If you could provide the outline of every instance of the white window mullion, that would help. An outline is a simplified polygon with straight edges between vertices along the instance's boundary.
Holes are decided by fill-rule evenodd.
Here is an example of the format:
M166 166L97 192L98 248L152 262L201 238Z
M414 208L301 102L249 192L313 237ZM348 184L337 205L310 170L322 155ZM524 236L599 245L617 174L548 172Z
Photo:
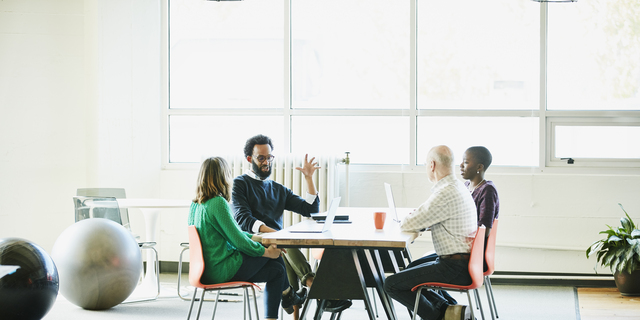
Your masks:
M283 135L285 144L287 146L288 152L291 152L291 112L292 104L291 61L291 46L292 42L291 35L291 0L284 0L284 54L284 92L283 115L284 131Z
M551 147L549 138L549 132L547 129L547 121L546 117L547 103L547 52L548 18L548 2L541 2L540 5L540 85L539 108L539 162L538 169L544 169L548 163Z
M410 149L409 148L410 158L409 162L411 170L415 170L417 167L417 89L417 0L412 0L410 6L410 67L410 79L409 90L410 98L409 113L410 121L409 119L410 127L409 133Z

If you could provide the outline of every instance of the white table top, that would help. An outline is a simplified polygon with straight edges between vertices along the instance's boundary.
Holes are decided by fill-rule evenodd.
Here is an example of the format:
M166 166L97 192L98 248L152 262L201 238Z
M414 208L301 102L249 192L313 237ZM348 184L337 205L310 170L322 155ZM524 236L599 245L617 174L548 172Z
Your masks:
M124 208L189 208L192 202L191 200L179 199L147 199L125 198L118 198L117 201L119 207Z
M348 214L351 222L347 224L341 223L334 223L329 231L322 233L294 233L288 232L288 228L272 233L263 234L263 244L273 244L286 246L311 247L327 247L331 246L348 247L369 247L392 248L404 248L416 238L419 234L410 232L402 232L399 227L399 224L393 221L393 217L387 214L385 224L383 229L379 230L375 229L373 219L373 213L376 211L386 211L386 209L378 208L366 208L340 207L337 214ZM402 217L414 209L402 208L397 208L399 217ZM297 224L310 226L317 223L308 219Z

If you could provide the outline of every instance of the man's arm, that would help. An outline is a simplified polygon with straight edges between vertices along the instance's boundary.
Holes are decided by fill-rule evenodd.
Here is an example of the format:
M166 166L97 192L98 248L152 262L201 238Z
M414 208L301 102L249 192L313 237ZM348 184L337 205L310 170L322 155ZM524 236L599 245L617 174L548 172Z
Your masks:
M446 219L446 202L442 203L434 193L429 198L429 199L413 212L402 220L401 225L401 230L409 232L419 232L424 230L429 227Z
M317 191L314 184L313 179L313 175L315 171L322 167L317 167L317 162L314 163L315 157L308 161L308 154L306 154L303 164L303 167L296 167L296 170L299 170L304 175L307 186L308 193L312 195L317 195Z
M285 210L293 211L304 216L309 217L311 213L315 213L319 212L319 198L313 179L313 175L317 169L322 168L316 166L318 162L314 162L315 157L308 161L308 155L306 155L302 167L296 167L304 176L307 186L307 196L304 198L294 194L289 188L285 188L287 193L286 195Z

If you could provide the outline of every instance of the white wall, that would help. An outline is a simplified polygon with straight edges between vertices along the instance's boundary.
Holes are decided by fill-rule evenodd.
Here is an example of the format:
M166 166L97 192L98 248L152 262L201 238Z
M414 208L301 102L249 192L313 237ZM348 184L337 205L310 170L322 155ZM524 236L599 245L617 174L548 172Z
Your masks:
M502 271L580 273L592 273L596 260L585 258L585 250L594 241L603 237L597 233L606 228L606 224L617 226L623 213L616 203L622 203L635 220L640 222L640 177L636 169L632 174L619 175L609 174L574 174L542 173L498 174L499 169L489 168L486 178L494 181L498 189L501 203L496 269ZM351 206L385 205L385 197L382 182L392 182L397 206L416 207L427 198L431 184L426 181L426 173L408 173L404 174L365 172L351 173ZM414 256L430 248L430 236L427 232L415 245Z
M83 2L79 0L53 1L34 1L8 0L0 2L0 238L19 237L31 240L47 249L51 248L52 242L63 228L73 222L72 205L70 198L77 186L85 184L86 176L85 98L84 56L83 51Z
M0 238L17 236L31 240L50 250L57 236L73 222L73 208L71 198L78 187L125 187L129 197L192 198L197 170L161 170L161 17L160 0L62 1L4 0L0 5ZM505 271L591 273L594 262L585 259L583 250L593 241L601 237L597 233L607 224L616 225L621 215L618 201L640 222L640 175L637 168L613 174L583 173L544 173L533 171L502 173L494 167L487 174L498 186L501 199L501 217L497 269ZM350 206L385 206L382 182L392 182L399 206L416 207L428 197L430 185L422 172L397 173L373 172L353 167L350 179ZM180 243L186 240L186 210L169 210L160 216L160 258L165 261L177 261ZM134 231L144 234L141 213L131 209ZM412 246L417 256L430 246L427 234Z

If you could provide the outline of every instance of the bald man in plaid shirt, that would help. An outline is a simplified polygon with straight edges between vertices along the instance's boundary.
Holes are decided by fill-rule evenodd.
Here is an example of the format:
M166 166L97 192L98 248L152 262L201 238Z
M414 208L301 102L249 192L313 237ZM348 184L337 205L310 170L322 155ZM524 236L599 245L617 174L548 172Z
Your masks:
M429 227L437 256L433 260L410 266L406 269L387 278L384 285L385 291L394 299L413 310L416 294L410 290L416 285L427 282L442 282L460 285L469 285L472 281L468 271L468 262L471 245L477 229L477 217L475 204L467 188L453 175L453 152L446 146L436 146L430 150L427 159L428 180L434 183L431 196L422 205L403 220L401 226L402 231L417 232ZM418 316L426 320L463 320L471 318L468 306L459 305L443 291L424 290L418 308Z

